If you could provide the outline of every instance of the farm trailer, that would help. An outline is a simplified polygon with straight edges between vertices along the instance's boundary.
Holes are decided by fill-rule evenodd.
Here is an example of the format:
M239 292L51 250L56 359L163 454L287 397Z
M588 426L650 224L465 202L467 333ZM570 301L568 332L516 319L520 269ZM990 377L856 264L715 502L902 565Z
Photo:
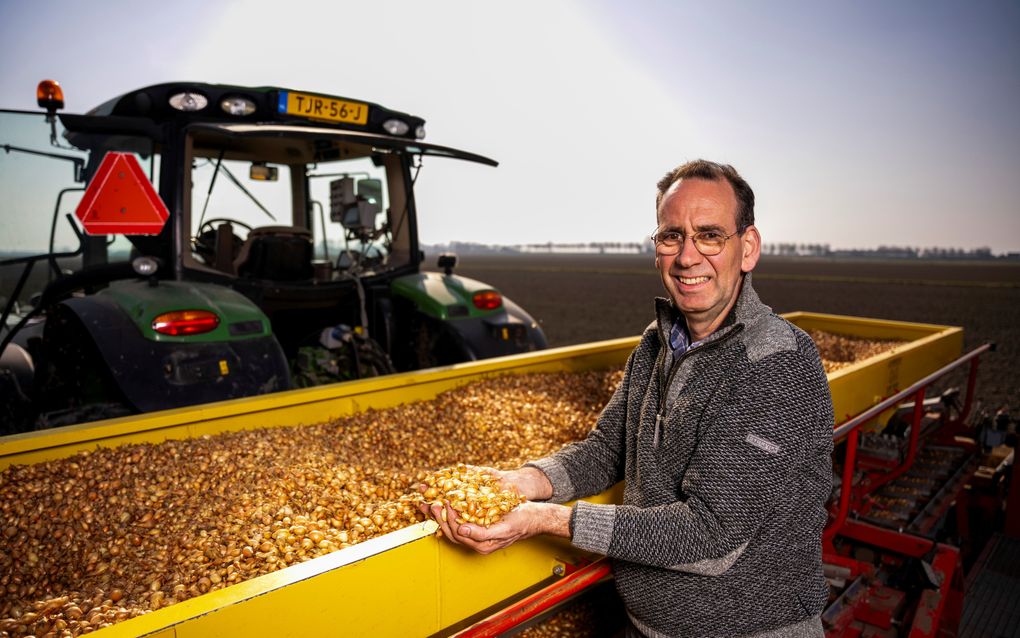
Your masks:
M499 635L546 616L610 577L607 564L556 539L534 538L484 558L435 537L436 525L428 520L291 567L201 595L100 630L102 636L313 635L352 632L379 636L434 635ZM622 365L638 339L626 338L204 405L171 410L0 438L0 468L68 457L80 451L143 442L154 443L259 427L299 426L432 398L450 389L496 375L597 370ZM834 500L825 539L826 572L839 595L827 611L827 630L831 636L858 635L866 622L874 629L895 622L937 628L945 617L952 624L959 614L960 553L923 536L861 522L855 515L875 489L852 489L852 480L843 482L841 497ZM904 342L889 351L828 374L838 424L836 463L850 479L868 450L858 448L867 430L877 428L877 416L890 414L904 392L924 398L917 384L969 359L976 366L978 352L959 358L964 337L960 328L797 312L785 316L802 328L871 339L894 339ZM933 584L919 592L896 590L882 571L911 557L929 557ZM907 472L923 437L906 434L906 461L888 469L869 467L868 481L890 483L884 476ZM622 496L618 486L589 500L614 503ZM860 547L868 547L880 558L868 563ZM883 609L876 602L880 595L898 602ZM962 489L959 470L948 489ZM974 465L960 461L965 473Z

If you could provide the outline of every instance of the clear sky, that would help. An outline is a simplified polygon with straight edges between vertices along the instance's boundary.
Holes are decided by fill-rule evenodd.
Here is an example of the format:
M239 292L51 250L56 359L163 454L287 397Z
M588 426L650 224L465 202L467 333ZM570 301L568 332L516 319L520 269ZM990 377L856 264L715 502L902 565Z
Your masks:
M422 241L433 243L455 240L490 243L638 241L654 228L654 182L676 164L699 156L734 164L756 190L758 223L766 242L828 243L837 248L888 245L990 247L996 252L1020 251L1020 3L1012 1L698 2L675 1L523 0L510 3L390 1L141 1L75 2L0 0L0 107L34 109L34 86L43 78L59 79L65 90L68 111L80 112L140 86L174 80L281 86L366 99L425 117L429 141L463 148L500 160L499 169L429 158L418 183Z

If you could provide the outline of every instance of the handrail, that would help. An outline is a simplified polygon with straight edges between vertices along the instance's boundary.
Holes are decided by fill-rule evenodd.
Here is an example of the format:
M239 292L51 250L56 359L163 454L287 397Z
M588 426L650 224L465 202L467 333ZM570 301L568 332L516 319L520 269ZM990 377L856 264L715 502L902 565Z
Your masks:
M912 394L928 385L947 373L980 355L995 348L995 343L986 343L916 382L907 388L871 407L837 427L833 433L834 439L838 439L889 408L893 407Z
M924 404L925 392L923 388L917 391L912 416L907 456L901 465L869 484L869 490L873 492L882 486L898 478L904 474L912 467L919 444L922 418L924 414Z

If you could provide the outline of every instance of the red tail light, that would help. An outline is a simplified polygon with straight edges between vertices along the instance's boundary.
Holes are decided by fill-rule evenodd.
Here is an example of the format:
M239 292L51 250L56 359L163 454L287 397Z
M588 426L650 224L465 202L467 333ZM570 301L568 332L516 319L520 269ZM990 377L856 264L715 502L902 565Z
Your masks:
M475 307L481 310L492 310L502 306L502 298L500 293L495 291L490 290L476 293L473 296L472 300Z
M215 329L220 324L220 319L215 313L205 310L185 310L163 313L152 320L152 329L159 333L172 336L183 336L207 333Z

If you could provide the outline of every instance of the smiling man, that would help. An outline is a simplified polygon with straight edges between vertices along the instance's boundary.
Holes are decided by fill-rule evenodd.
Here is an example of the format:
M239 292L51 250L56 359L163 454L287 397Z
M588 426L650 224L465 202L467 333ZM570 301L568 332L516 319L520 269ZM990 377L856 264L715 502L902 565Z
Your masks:
M656 299L656 318L627 362L624 379L586 439L514 471L494 473L532 499L489 528L457 523L452 508L443 516L439 504L427 507L447 538L485 554L541 532L569 538L575 546L612 557L617 588L630 616L629 636L735 636L778 637L823 636L820 614L828 596L821 565L821 534L826 518L825 503L830 491L833 413L827 382L816 348L807 335L762 304L750 283L762 240L754 223L754 191L732 167L701 160L678 166L657 184L656 264L669 299ZM600 505L579 501L571 507L558 504L601 492L622 479L626 483L622 505Z
M656 263L669 296L686 320L687 331L695 342L705 339L720 326L737 301L744 274L754 269L760 255L761 238L753 222L753 192L731 167L715 167L703 161L673 171L660 181L657 202L658 227L653 238L656 244ZM712 175L713 168L727 178L715 180L700 176ZM723 250L731 239L735 245L729 250ZM736 197L739 188L743 201Z

